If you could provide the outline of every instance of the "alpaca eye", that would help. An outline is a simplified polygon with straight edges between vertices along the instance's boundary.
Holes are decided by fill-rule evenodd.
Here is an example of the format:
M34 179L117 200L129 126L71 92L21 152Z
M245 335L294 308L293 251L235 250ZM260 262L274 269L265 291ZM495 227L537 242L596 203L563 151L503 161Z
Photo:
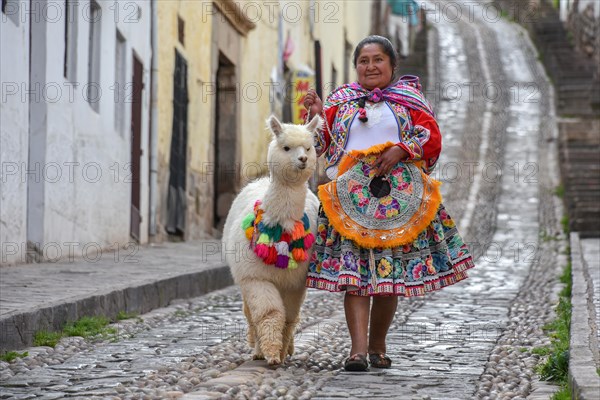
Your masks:
M308 151L310 151L311 147L309 147L305 149Z
M286 146L285 145L283 149L286 151L286 152L290 150L290 147Z

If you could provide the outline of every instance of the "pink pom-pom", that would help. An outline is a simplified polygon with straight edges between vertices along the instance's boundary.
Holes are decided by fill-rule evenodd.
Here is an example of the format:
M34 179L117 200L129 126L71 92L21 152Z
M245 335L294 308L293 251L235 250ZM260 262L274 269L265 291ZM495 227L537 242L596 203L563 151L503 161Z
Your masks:
M359 120L362 122L367 122L368 120L367 113L366 115L366 110L364 108L360 108L358 112L359 114Z
M262 259L266 259L269 254L269 246L264 244L257 244L255 248L255 254Z
M313 244L314 244L315 240L314 234L310 233L306 235L304 239L304 248L306 249L310 249Z

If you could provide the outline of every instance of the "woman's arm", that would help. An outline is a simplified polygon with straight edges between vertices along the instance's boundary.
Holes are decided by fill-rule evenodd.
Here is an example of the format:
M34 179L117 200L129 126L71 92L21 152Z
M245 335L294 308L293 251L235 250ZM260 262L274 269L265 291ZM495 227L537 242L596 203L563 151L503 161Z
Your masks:
M403 139L401 143L396 144L409 154L408 160L415 161L425 161L426 172L432 172L441 151L442 143L441 134L435 118L424 112L410 109L409 111L412 122L413 128L412 132L402 132Z
M315 148L317 153L317 157L321 156L328 148L331 143L331 138L329 134L333 128L333 124L338 107L334 106L329 108L324 111L326 121L325 122L327 125L319 133L316 138L315 144Z
M304 98L303 104L309 113L309 119L312 119L317 113L321 118L325 113L325 121L326 127L318 133L315 139L315 146L317 157L321 156L327 149L331 143L330 133L332 129L335 116L337 112L337 105L324 110L322 101L314 89L309 89Z

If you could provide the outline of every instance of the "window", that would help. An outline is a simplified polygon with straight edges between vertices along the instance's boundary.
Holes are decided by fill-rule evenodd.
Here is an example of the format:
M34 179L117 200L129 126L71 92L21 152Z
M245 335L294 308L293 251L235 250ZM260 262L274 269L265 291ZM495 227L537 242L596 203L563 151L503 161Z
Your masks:
M1 6L1 10L3 14L7 16L16 26L19 26L20 12L19 7L20 9L20 1L16 0L2 0ZM3 22L5 19L3 17Z
M65 78L69 81L74 83L76 79L77 43L78 7L78 1L74 0L65 0L65 15L64 22L65 20L64 49L63 72Z
M185 44L185 22L179 15L178 18L178 39L180 43L184 46Z
M115 124L115 130L122 135L124 134L125 122L126 99L125 97L127 92L126 81L126 41L123 35L117 30L116 35L115 64L114 105L115 104L114 112Z
M89 30L88 66L87 100L95 111L99 112L100 92L100 63L101 27L101 9L97 2L93 1L92 0L90 9L89 18L90 25Z

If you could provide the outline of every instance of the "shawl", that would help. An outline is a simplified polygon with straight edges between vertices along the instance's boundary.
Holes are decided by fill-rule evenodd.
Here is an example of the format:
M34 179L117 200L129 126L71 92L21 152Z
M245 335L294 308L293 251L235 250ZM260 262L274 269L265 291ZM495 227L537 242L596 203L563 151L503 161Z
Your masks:
M403 78L383 89L376 88L372 91L369 91L356 82L343 85L334 90L326 100L324 106L325 109L345 103L349 101L365 98L370 101L377 102L384 100L394 103L400 104L411 109L424 112L435 118L435 114L431 106L421 91L415 87L413 82Z

